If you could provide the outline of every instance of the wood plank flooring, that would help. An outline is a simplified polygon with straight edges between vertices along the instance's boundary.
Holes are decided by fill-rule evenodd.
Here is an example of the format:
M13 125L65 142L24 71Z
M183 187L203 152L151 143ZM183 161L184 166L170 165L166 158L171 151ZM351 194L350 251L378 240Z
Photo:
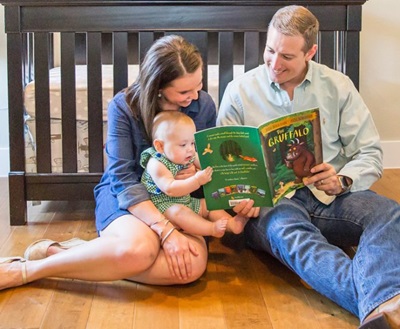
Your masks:
M22 287L0 291L0 328L40 328L51 329L58 328L123 329L128 328L143 329L148 328L177 329L214 328L229 329L250 328L277 329L355 329L358 325L358 319L314 291L304 287L297 276L271 257L244 248L243 236L226 235L223 239L211 239L207 273L197 282L184 286L161 287L144 285L123 281L93 283L74 280L44 279ZM0 178L0 256L21 255L29 243L41 238L64 240L75 236L87 239L96 237L92 202L44 202L38 206L29 206L29 223L25 226L10 227L8 212L8 187L7 178ZM373 189L379 193L400 201L400 170L385 170L383 179L374 185Z

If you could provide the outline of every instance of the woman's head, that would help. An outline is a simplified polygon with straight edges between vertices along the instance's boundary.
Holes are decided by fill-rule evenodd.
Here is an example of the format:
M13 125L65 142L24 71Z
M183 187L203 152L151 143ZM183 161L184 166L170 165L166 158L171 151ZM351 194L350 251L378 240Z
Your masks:
M195 154L194 134L196 131L195 125L192 119L184 113L177 111L163 111L158 113L154 119L152 131L152 135L153 145L157 152L164 154L169 160L176 164L186 165L192 159Z
M148 51L141 65L139 74L136 80L127 90L127 101L130 106L135 117L143 120L147 135L150 136L152 123L155 115L162 110L178 110L179 108L188 106L193 99L197 99L198 95L198 91L202 88L202 70L203 64L200 52L194 45L188 42L182 37L175 35L167 35L155 41Z

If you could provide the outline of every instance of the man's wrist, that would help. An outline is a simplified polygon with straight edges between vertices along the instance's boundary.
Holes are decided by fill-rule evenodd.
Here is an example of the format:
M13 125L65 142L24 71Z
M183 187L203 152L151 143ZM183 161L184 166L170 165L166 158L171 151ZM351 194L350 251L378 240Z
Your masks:
M341 190L339 194L336 195L341 195L346 193L350 191L352 185L352 181L349 177L341 175L337 175L338 181L341 187Z

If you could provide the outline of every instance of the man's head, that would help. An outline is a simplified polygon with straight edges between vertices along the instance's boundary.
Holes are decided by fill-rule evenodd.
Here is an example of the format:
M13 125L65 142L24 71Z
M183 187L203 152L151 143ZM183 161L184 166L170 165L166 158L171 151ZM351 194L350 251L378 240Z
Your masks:
M270 23L268 29L267 41L264 55L264 59L269 71L270 78L284 89L288 91L293 89L302 82L307 72L308 63L313 57L317 50L317 38L319 26L318 20L310 11L303 7L299 6L289 6L281 9L275 14Z
M317 38L319 30L319 23L316 17L306 8L301 6L292 5L290 6L284 7L277 11L270 22L269 27L273 27L277 31L282 34L288 36L301 36L305 39L303 51L305 53L311 49L317 42Z

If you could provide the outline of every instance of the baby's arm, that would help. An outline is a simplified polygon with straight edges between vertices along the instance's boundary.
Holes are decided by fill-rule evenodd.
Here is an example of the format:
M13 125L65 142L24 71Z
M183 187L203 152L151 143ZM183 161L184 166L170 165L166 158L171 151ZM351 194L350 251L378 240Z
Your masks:
M157 186L157 187L167 195L173 197L178 197L186 195L196 190L201 186L207 183L211 180L212 172L211 166L203 170L197 172L195 175L183 180L175 180L172 174L165 165L156 159L150 158L146 168L149 173Z

